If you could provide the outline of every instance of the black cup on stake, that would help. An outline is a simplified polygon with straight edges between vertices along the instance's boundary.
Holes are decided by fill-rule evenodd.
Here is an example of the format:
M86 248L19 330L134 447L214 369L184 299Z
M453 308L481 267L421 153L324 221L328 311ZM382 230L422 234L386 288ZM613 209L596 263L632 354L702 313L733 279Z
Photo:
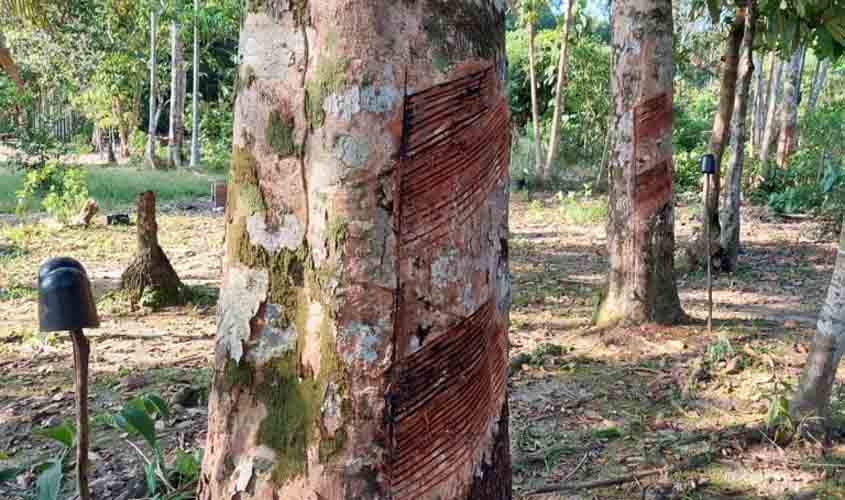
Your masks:
M710 202L711 177L716 173L716 163L714 154L705 154L701 160L701 173L705 175L704 223L705 227L707 279L708 295L708 312L707 325L708 333L712 335L712 321L713 309L712 286L712 245L710 233L710 220L708 220L711 212L709 204Z
M43 332L68 331L72 337L74 356L75 382L75 396L77 408L77 485L80 500L90 500L88 484L88 413L87 400L88 366L90 347L82 328L97 328L100 324L90 282L84 267L76 260L65 257L48 260L40 267L38 275L39 311L39 329Z

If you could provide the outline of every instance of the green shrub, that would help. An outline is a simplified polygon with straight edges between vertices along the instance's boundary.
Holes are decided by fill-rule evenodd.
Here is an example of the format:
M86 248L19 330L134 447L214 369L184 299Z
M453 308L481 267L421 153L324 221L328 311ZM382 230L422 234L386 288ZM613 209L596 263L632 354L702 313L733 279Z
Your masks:
M88 190L86 184L85 171L77 167L70 167L53 160L45 162L43 167L30 170L26 175L23 188L17 192L18 206L18 214L23 213L35 197L43 197L41 203L49 215L64 224L68 223L83 207L88 198Z

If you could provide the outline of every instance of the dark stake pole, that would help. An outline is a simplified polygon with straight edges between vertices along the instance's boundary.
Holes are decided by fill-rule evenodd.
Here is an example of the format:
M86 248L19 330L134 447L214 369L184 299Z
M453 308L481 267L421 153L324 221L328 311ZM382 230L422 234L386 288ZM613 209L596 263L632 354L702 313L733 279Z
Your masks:
M708 334L712 334L713 299L712 290L712 244L710 231L711 225L711 211L710 200L711 178L715 171L715 157L711 154L707 154L702 158L701 165L701 170L705 177L705 195L704 206L705 214L704 218L705 226L704 231L706 243L706 274L708 294L708 309L707 326Z
M52 259L41 266L38 276L39 308L39 327L42 332L66 331L70 333L73 345L75 397L77 409L76 427L77 431L77 455L76 468L79 500L91 500L88 481L88 455L89 437L88 414L88 372L90 345L83 332L83 328L96 328L100 326L90 282L83 266L77 261L70 258L62 257Z
M75 394L77 410L77 464L76 462L78 492L80 500L90 500L88 481L88 449L89 445L88 406L88 370L90 346L81 329L71 331L74 355L75 381Z

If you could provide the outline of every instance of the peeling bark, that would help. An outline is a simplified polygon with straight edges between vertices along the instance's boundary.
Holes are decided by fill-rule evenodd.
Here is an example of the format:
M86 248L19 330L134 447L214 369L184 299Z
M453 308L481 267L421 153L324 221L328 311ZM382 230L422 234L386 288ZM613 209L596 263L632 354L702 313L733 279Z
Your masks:
M2 32L0 32L0 67L15 84L19 93L23 91L24 87L24 83L20 75L19 69L13 58L9 49L5 45L5 38Z
M672 115L673 77L672 50L673 26L671 1L666 0L621 0L614 3L613 16L613 44L614 61L610 91L615 101L611 119L615 135L609 163L609 203L608 246L610 265L607 290L599 309L596 320L598 324L656 322L670 324L679 321L683 316L674 275L674 217L672 179Z
M461 148L467 157L490 146L478 141L451 141L416 152L405 107L413 96L439 85L470 78L476 85L456 94L484 100L484 105L446 106L453 118L468 110L501 110L494 117L507 124L504 102L504 3L485 0L431 0L419 2L325 0L320 2L253 2L248 7L240 37L240 66L234 121L234 149L227 196L224 283L220 298L214 381L209 399L209 428L198 497L204 500L511 499L507 401L504 382L506 359L506 334L510 293L507 260L508 179L486 176L494 166L507 171L507 163L479 162L485 183L438 211L423 214L424 206L439 207L451 189L429 190L436 180L448 182L462 173L448 169L453 153L433 168L447 168L431 178L427 170L405 170L430 150ZM407 228L418 220L422 228L466 199L473 201L460 223L449 219L441 243L425 241L426 254L409 251ZM451 333L481 317L487 320L469 339L495 342L453 345ZM452 430L437 427L447 415L482 429L455 441ZM424 414L431 417L426 442L408 438L407 424ZM408 456L439 466L418 477L407 475ZM445 367L440 376L409 370L419 358ZM443 405L456 394L484 395L485 404ZM453 360L446 353L481 344L482 354ZM436 394L401 414L402 403L425 394ZM449 125L449 120L417 133L427 139ZM466 445L460 454L449 455L443 446ZM469 376L441 376L467 366ZM424 114L433 105L423 99L415 110ZM415 381L425 383L424 391L404 390ZM492 130L474 125L468 128L482 135ZM407 204L415 196L429 203Z
M756 18L756 4L752 1L748 7L745 29L741 50L742 57L740 83L735 100L735 111L732 122L731 131L731 155L729 181L726 192L724 208L721 213L721 223L722 227L721 244L723 250L722 267L725 271L730 272L736 270L740 240L740 222L742 171L744 164L747 133L747 118L749 95L752 76L754 71L753 56L753 46Z
M806 364L799 385L790 405L790 410L796 422L800 422L806 417L818 417L825 421L829 418L830 397L838 366L845 348L845 223L843 223L842 233L838 247L838 254L826 301L822 308Z

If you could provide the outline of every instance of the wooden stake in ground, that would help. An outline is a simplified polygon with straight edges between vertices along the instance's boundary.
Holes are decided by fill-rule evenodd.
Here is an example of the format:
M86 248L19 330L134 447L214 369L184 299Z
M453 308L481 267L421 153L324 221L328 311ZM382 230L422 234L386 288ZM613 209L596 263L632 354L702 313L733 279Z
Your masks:
M149 300L144 300L145 304L154 307L160 307L182 303L183 297L183 286L167 257L159 245L157 238L157 225L155 215L155 195L151 190L138 195L137 224L138 248L135 258L121 276L121 289L129 292L130 300L133 305L139 303L146 291Z

